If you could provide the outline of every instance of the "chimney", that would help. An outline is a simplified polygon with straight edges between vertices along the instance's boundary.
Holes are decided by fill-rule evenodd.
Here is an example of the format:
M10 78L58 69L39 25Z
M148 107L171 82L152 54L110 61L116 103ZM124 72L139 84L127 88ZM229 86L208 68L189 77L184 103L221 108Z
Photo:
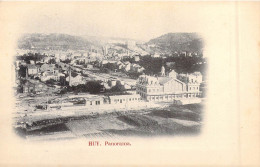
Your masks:
M28 66L26 69L26 79L28 79Z
M71 86L71 67L69 65L69 86Z

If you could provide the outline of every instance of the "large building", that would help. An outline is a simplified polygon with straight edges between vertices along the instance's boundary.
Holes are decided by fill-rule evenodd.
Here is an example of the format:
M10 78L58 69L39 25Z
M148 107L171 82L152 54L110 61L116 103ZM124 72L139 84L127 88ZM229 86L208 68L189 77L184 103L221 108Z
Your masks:
M150 101L172 101L178 99L187 98L191 98L200 97L201 93L199 89L200 84L197 79L197 81L196 82L192 82L188 80L181 80L177 79L177 74L175 71L171 71L168 76L155 77L153 76L141 75L138 80L136 86L136 90L139 95L145 100Z
M71 68L69 68L69 75L70 76L66 77L66 80L69 84L69 86L76 86L81 84L85 84L84 80L83 82L83 77L77 73L71 72Z

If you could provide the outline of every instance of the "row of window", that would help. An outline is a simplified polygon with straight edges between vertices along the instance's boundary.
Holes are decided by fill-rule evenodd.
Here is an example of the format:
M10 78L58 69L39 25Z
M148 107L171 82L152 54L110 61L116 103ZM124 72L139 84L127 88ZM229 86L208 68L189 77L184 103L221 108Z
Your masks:
M127 100L127 99L115 99L114 101L115 103L118 102L122 103L122 102ZM128 97L128 101L133 101L140 100L140 98L129 98Z
M169 99L180 98L183 96L181 95L172 95L168 96L164 96L164 97L166 100ZM149 99L152 100L156 100L154 99L159 100L159 99L162 100L163 98L163 96L150 96ZM188 96L185 94L183 97L199 97L199 94L188 94Z
M95 105L93 104L97 105L100 105L100 101L90 101L90 105Z
M148 89L148 92L159 92L161 90L159 88L155 89L154 87L154 89L150 89L144 88L140 87L142 88L137 88L137 92L139 90L145 92L147 92Z
M180 98L183 96L181 95L173 95L169 96L164 96L165 99L169 99L168 98L170 99L175 98ZM157 99L163 99L163 96L152 96L149 98L153 100L155 99L159 100Z
M199 90L199 87L191 87L190 88L191 91L192 89L193 88L193 90Z

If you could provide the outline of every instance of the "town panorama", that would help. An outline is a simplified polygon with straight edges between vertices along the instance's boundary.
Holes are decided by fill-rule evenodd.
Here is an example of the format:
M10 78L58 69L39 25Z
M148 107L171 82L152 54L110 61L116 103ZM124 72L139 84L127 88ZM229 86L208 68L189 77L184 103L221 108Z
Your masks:
M102 137L118 138L131 136L146 137L184 135L196 135L200 133L203 122L203 108L206 96L207 78L207 59L203 55L204 41L197 33L169 33L147 41L119 38L75 36L64 34L36 34L25 34L19 39L17 53L13 62L13 87L16 100L13 127L16 134L28 140L46 140Z

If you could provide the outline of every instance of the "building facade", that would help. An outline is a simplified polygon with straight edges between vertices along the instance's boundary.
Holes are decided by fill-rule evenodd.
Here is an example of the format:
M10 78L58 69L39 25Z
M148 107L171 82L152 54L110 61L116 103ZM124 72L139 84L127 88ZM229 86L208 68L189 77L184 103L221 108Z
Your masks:
M33 64L29 64L27 65L28 75L34 75L38 74L39 70L37 66Z
M199 89L199 84L194 82L188 82L186 83L176 78L177 74L173 71L171 72L170 72L168 76L158 77L143 75L140 76L137 82L136 86L136 90L137 92L144 100L149 101L172 101L177 99L188 98L193 98L200 97L201 93Z

